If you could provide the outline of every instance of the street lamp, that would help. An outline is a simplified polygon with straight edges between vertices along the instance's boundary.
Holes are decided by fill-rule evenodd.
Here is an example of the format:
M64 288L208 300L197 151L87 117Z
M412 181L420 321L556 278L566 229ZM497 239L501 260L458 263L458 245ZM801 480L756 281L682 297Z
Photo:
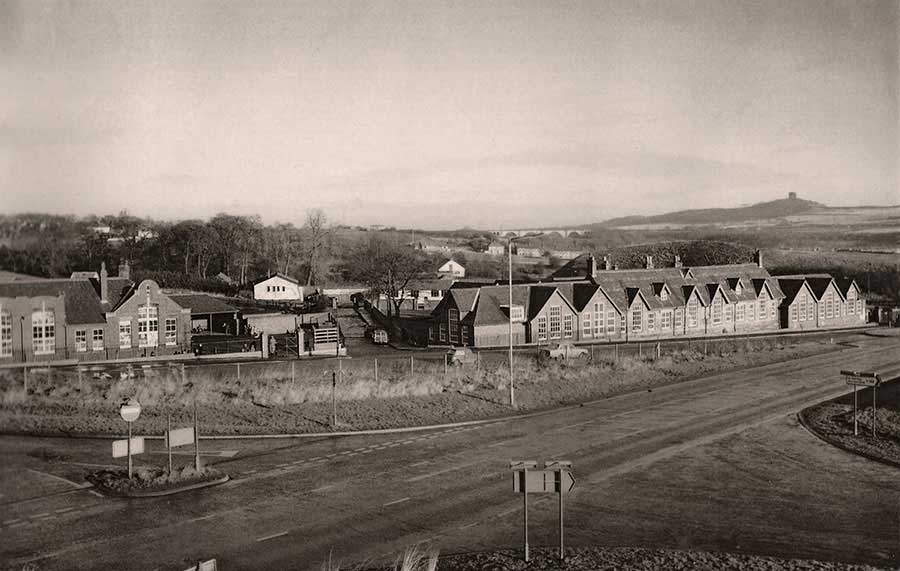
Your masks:
M511 236L507 238L508 264L508 274L509 296L508 315L509 319L508 324L509 357L508 355L509 373L509 397L511 409L515 407L513 360L512 321L513 320L512 313L513 304L512 299L512 261L511 246L513 242L521 239L538 237L543 235L543 233L538 233L519 236Z

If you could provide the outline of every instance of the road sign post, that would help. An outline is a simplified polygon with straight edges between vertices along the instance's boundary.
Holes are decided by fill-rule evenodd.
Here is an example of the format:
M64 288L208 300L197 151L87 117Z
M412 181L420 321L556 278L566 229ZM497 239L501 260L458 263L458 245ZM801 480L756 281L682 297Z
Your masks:
M872 436L874 439L877 435L876 423L877 401L877 388L881 383L882 379L879 373L841 370L840 374L845 378L846 384L854 386L854 435L858 436L858 405L857 386L872 387L873 406L872 415Z
M132 448L132 424L140 416L141 410L140 404L134 399L129 399L121 405L119 411L122 418L127 424L128 428L127 443L127 458L128 478L131 479L133 475Z
M574 488L575 480L571 473L572 462L566 461L552 461L547 463L546 467L537 470L537 461L510 461L510 469L514 471L514 492L523 493L524 545L525 562L529 561L527 496L529 492L536 493L557 493L559 497L559 525L560 559L564 559L564 506L563 495L569 492Z

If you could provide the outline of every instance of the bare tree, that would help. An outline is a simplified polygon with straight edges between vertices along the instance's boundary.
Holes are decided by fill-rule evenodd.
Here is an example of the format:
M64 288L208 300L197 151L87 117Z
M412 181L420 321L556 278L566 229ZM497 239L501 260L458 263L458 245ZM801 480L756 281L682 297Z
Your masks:
M401 306L405 298L405 292L410 282L427 270L428 260L413 249L377 236L366 243L359 244L351 253L345 263L344 278L365 284L373 294L386 296L390 301L395 315L399 315Z
M321 209L312 209L307 211L306 216L306 222L303 229L306 242L305 247L305 258L308 268L306 286L313 285L319 276L319 266L321 259L321 255L326 245L326 240L331 231L329 227L326 215Z

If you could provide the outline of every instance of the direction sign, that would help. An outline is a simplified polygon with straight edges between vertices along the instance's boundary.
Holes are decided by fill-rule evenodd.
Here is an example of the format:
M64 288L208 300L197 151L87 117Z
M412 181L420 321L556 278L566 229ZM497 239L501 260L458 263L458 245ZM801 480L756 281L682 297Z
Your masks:
M514 474L514 492L521 493L568 493L574 488L575 478L569 470L551 469L519 471Z
M119 458L129 456L128 446L129 440L126 439L112 441L112 458ZM131 455L140 454L144 452L144 437L131 437Z
M168 431L166 434L166 447L176 447L195 443L194 442L194 431L192 427L182 428Z
M141 407L137 400L129 398L127 402L122 404L119 411L122 418L127 422L131 423L137 420L141 412Z

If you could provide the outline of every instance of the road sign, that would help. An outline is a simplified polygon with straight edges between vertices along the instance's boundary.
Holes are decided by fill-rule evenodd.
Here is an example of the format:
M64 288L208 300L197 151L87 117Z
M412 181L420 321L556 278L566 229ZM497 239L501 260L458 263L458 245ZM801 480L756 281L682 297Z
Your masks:
M112 447L112 458L118 458L125 457L129 455L129 439L113 440ZM130 439L131 443L131 455L140 454L144 452L144 437L133 437Z
M127 402L122 404L119 411L121 416L126 422L131 423L137 420L141 412L141 405L134 399L129 399Z
M198 565L192 566L184 571L217 571L217 565L215 559L208 560L198 563Z
M846 382L848 385L859 386L878 386L881 380L878 374L873 372L865 372L841 370L840 374L845 377Z
M194 431L192 427L182 428L168 431L166 434L166 447L176 447L195 443L194 442Z
M574 487L575 479L570 470L556 468L558 469L545 469L541 470L525 470L517 471L514 475L513 484L514 492L519 493L569 493Z

